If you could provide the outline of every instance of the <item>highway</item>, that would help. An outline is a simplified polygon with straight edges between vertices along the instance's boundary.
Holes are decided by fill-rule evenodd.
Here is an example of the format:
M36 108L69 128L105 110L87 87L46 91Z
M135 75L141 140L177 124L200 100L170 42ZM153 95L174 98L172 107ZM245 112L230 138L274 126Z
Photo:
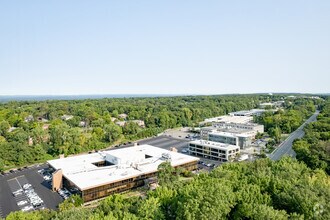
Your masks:
M291 133L285 141L281 143L279 147L269 155L269 158L273 160L279 160L282 156L287 155L291 155L289 156L295 157L296 154L292 148L292 144L294 140L298 138L302 138L304 136L304 132L303 129L305 126L307 124L311 122L316 121L319 111L316 111L313 115L302 124L298 129Z

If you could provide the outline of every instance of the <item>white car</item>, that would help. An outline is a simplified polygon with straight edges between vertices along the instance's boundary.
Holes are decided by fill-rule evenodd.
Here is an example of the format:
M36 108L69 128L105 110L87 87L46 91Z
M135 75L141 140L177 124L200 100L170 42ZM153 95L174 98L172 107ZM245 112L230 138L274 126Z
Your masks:
M22 206L28 203L28 201L24 200L17 203L18 206Z
M15 197L22 194L23 192L23 190L21 189L18 190L13 192L13 194Z
M12 193L16 193L23 192L23 189L20 189L14 192Z
M27 206L23 208L22 211L25 211L23 212L28 211L35 209L33 207L33 206Z
M41 174L42 173L44 172L44 169L39 169L41 170L36 171Z
M45 177L44 175L44 180L48 181L51 180L51 176L47 175Z
M64 187L63 192L66 194L70 194L70 192L65 188Z
M28 183L23 185L23 189L28 189L32 187L32 185Z

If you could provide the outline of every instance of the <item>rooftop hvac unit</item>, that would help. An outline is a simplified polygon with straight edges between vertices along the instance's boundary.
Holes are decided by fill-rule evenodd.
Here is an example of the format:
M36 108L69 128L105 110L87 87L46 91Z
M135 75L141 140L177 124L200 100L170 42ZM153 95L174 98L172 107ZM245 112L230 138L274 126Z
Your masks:
M171 155L168 153L162 153L162 158L166 160L171 160Z

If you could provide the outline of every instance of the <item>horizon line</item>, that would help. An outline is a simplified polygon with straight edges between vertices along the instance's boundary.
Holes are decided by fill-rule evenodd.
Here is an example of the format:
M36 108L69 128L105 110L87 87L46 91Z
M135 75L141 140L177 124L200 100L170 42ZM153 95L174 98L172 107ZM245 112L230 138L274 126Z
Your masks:
M127 95L134 96L145 95L149 95L156 96L154 95L171 96L189 96L210 95L231 95L258 94L312 94L310 95L317 94L330 94L330 92L313 92L315 93L309 92L254 92L250 93L246 92L248 93L115 93L111 94L111 93L98 94L94 93L76 94L16 94L4 95L0 94L0 97L24 97L31 96L35 97L54 96L99 96L120 95Z

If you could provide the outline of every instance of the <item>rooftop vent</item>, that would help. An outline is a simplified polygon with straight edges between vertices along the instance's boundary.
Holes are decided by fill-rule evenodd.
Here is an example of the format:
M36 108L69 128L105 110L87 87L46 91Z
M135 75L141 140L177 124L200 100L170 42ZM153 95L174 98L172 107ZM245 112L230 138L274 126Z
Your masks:
M168 153L162 153L162 158L166 160L171 160L171 155Z

